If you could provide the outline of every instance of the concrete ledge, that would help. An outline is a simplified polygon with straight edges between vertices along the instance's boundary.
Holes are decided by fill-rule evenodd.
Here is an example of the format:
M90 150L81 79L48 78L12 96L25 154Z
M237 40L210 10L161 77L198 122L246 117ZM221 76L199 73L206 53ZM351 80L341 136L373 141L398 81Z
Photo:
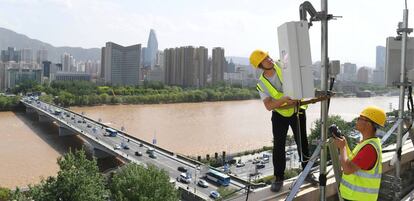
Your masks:
M285 200L287 196L290 191L290 188L297 177L289 180L285 180L285 182L281 192L277 193L271 192L269 187L259 189L253 192L249 196L249 200L266 201L271 201ZM302 185L300 190L294 200L297 201L302 201L319 200L320 194L319 188L306 183ZM402 172L409 170L410 172L411 162L414 163L414 148L411 140L407 140L404 144L402 151L402 156L401 163L403 164L401 168ZM333 171L330 171L327 177L326 196L328 201L333 200L338 200L337 195L337 188ZM394 166L390 166L390 162L395 152L383 153L383 174L393 174ZM246 195L242 195L230 200L245 200ZM386 149L391 149L395 148L395 145L386 147ZM328 171L333 167L328 165L327 169Z

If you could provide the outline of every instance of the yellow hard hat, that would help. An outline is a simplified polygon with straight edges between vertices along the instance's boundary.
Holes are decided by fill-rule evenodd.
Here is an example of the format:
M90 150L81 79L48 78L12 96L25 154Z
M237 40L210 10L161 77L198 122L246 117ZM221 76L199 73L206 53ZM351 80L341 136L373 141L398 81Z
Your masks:
M384 127L384 125L386 120L386 116L385 111L375 106L369 106L363 110L360 114L360 116L363 116L369 119L373 122L383 127Z
M268 57L268 53L261 50L256 50L252 52L250 56L250 63L256 68L258 68L259 64L267 57Z

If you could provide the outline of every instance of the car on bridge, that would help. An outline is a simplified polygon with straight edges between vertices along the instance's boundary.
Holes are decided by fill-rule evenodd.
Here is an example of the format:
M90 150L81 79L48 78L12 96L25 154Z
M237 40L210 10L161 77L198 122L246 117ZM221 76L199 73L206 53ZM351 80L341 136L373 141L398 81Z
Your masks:
M256 159L254 159L252 163L255 164L256 164L260 163L260 160Z
M122 148L126 150L129 150L129 146L124 142L122 142L121 145Z
M256 168L259 169L261 169L265 167L265 165L261 163L262 164L256 164Z
M157 158L154 152L153 152L149 154L149 157L155 159Z
M209 186L209 185L205 180L201 179L196 183L201 187L206 188L210 187Z
M184 173L188 171L188 169L182 166L180 166L176 169L178 169L178 171L183 172L184 172Z
M188 184L191 182L191 178L185 173L181 173L179 177L177 177L177 181L179 181L183 183Z
M216 191L211 191L210 193L210 197L212 197L214 199L218 199L220 196L220 194Z

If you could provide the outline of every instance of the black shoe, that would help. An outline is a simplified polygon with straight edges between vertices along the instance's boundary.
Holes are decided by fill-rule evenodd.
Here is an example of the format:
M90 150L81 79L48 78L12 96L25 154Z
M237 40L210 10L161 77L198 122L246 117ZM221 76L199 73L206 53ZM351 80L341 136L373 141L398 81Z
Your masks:
M306 176L305 181L311 183L313 185L318 185L319 182L315 176L311 173L310 173Z
M284 181L283 179L276 179L271 185L270 191L271 190L273 192L279 192L281 189L283 185Z

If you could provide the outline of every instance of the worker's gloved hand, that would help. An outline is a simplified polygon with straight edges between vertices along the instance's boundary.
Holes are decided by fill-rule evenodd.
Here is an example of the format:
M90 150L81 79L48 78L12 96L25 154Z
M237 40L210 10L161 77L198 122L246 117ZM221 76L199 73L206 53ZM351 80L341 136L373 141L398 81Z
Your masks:
M339 136L341 137L334 137L334 142L336 146L340 149L344 149L347 143L346 138L343 136Z

